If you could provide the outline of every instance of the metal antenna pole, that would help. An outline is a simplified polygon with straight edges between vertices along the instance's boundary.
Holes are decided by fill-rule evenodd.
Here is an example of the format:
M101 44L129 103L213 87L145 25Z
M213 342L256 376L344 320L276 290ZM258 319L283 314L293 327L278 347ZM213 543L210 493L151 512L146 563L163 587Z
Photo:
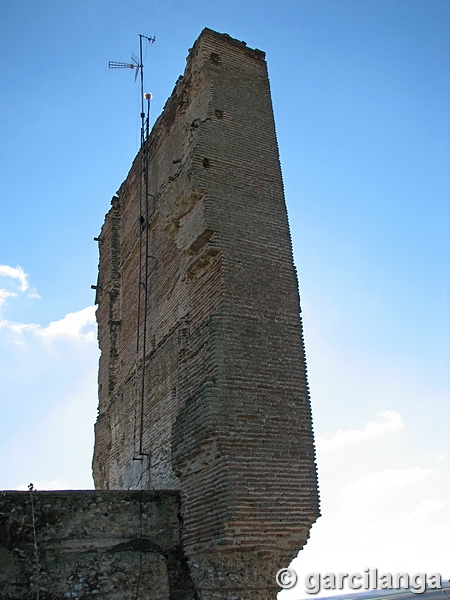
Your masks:
M144 144L146 130L145 125L144 94L144 75L143 52L143 40L147 40L148 43L152 44L156 41L156 36L150 37L139 33L139 59L132 54L132 62L128 63L113 61L109 61L108 67L112 69L120 69L129 68L136 71L135 76L135 81L139 74L140 78L141 114L140 112L141 120L141 146Z
M149 37L139 33L139 59L132 54L132 63L109 62L109 68L127 68L136 69L135 80L140 76L141 115L141 174L139 190L140 217L138 283L136 354L134 435L133 442L133 460L143 460L144 456L149 456L144 450L143 445L144 423L145 380L147 332L147 326L149 255L149 234L148 227L149 213L148 198L153 195L148 192L148 149L146 141L149 134L150 108L150 102L152 95L144 92L143 40L154 44L155 36ZM136 438L138 403L140 399L139 432L139 447L136 453ZM138 367L141 358L141 374L140 387L138 381ZM147 116L145 113L144 100L147 100ZM144 261L142 255L143 249L145 252ZM141 344L141 327L143 331Z
M151 38L142 34L139 34L139 62L138 69L140 76L140 85L141 107L141 146L144 142L145 138L145 119L144 100L145 96L144 91L144 75L143 52L143 39L147 40L150 43L154 43L155 37Z
M144 108L144 73L143 64L142 47L142 43L143 35L139 33L140 57L140 85L141 107L141 147L145 139L144 138L145 117Z

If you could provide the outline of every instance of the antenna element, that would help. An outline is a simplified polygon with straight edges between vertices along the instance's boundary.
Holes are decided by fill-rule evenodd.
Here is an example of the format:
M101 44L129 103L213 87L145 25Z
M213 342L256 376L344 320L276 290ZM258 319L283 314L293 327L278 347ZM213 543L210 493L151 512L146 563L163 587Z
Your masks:
M128 68L136 71L135 74L135 81L140 74L141 114L141 147L149 131L150 101L152 97L152 94L144 94L144 75L143 52L143 40L145 40L152 45L156 40L156 36L150 37L139 33L139 49L140 51L139 58L132 53L131 63L127 63L114 61L109 61L108 66L111 69L124 69ZM147 100L147 121L144 106L144 100Z
M141 148L140 152L141 168L139 191L139 261L137 282L138 288L135 382L135 404L133 450L132 461L141 461L142 468L141 479L146 469L150 486L150 473L151 457L144 449L144 422L145 386L147 347L147 322L149 283L149 258L156 260L156 256L149 255L149 197L154 198L154 194L149 193L148 166L148 154L149 150L147 140L149 133L151 93L144 93L143 39L152 44L155 40L155 36L151 37L139 34L139 58L132 53L131 63L110 61L108 66L115 69L126 68L135 69L135 81L140 74L141 115ZM147 465L144 469L144 457L147 457ZM139 440L137 440L138 420L139 422ZM141 370L141 375L138 379L139 366ZM144 106L144 100L146 104L146 113Z

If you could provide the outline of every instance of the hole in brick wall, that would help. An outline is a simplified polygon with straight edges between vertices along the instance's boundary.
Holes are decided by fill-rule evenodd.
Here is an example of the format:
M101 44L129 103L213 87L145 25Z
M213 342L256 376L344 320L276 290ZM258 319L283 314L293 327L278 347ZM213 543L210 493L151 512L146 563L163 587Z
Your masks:
M223 118L223 111L218 109L215 109L215 114L216 118L221 119Z
M214 64L219 64L220 57L219 56L217 53L212 52L210 56L211 60Z
M210 160L207 158L203 158L203 159L202 163L204 168L208 168L212 165L210 165Z

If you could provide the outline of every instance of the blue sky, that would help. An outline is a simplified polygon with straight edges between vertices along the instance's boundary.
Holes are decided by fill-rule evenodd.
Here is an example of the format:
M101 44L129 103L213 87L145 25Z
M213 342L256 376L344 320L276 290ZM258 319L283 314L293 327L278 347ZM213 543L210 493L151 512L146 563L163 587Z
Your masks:
M146 90L153 92L152 113L156 119L184 66L187 52L204 26L224 32L266 52L295 258L299 274L313 412L318 442L318 462L323 516L313 528L309 544L294 563L299 572L364 569L449 571L444 559L450 534L449 397L449 191L450 3L443 0L245 0L239 2L154 0L4 1L0 1L0 54L2 109L0 116L0 405L0 489L14 489L33 481L38 489L93 487L90 472L96 404L97 351L93 306L98 256L93 237L98 234L111 198L125 178L139 144L139 90L131 71L108 71L108 60L128 61L138 50L138 33L157 36L146 57ZM299 587L279 595L284 600L302 597Z

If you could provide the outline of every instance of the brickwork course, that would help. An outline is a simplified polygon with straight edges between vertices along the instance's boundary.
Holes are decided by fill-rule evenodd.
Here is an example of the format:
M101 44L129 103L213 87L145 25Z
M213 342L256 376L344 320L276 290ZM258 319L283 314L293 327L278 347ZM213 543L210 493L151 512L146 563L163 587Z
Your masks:
M184 551L199 598L203 600L222 599L263 600L276 597L276 570L289 564L308 539L310 528L320 514L310 405L297 280L286 211L265 54L225 35L205 29L189 52L186 69L135 160L127 178L115 196L99 237L100 260L96 299L100 350L99 404L93 465L95 488L106 490L138 489L180 490L182 501Z

